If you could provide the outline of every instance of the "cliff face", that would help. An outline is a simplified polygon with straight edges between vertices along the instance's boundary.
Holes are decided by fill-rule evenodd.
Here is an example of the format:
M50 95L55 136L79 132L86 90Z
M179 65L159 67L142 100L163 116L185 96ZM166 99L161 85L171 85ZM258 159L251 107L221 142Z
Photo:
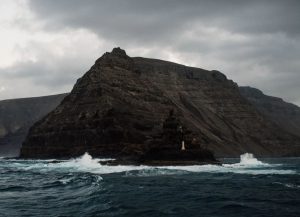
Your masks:
M288 132L300 137L300 108L292 103L288 103L284 101L280 98L266 95L261 91L255 88L249 87L239 87L242 95L254 106L266 117L275 123L280 127Z
M21 145L27 134L28 130L36 121L40 119L56 107L67 94L61 94L57 95L40 97L17 99L7 100L0 101L0 156L18 156Z
M246 100L242 97L236 84L218 71L209 71L177 64L160 60L141 58L130 58L122 49L116 48L110 53L105 53L75 85L72 91L57 108L34 125L30 130L21 150L21 157L45 158L78 156L87 151L94 156L111 157L144 152L156 144L163 146L161 137L162 125L170 110L174 109L177 117L190 132L191 141L197 141L201 147L206 147L214 151L217 156L237 156L245 152L250 152L260 156L269 156L300 155L299 137L283 132L275 125L266 119Z

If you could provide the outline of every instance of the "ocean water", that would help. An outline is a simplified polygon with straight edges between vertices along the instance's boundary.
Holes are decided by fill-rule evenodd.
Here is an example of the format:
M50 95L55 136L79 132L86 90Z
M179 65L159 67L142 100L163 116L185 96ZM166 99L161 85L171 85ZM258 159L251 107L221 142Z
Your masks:
M262 159L256 159L250 154L243 154L240 159L222 159L223 166L210 165L196 166L169 166L161 167L139 166L109 166L101 165L101 159L94 159L87 153L80 158L63 161L45 160L21 160L0 158L0 217L28 216L51 217L66 216L74 217L93 216L181 216L185 217L198 216L202 217L225 216L268 216L277 217L300 216L300 158Z

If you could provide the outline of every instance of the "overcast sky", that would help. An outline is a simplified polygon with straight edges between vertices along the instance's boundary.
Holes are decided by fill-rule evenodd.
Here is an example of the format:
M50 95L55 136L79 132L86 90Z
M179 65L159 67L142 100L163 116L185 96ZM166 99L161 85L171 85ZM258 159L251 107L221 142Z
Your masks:
M216 69L222 72L241 86L248 85L258 88L267 94L280 97L287 101L300 105L300 1L296 0L256 0L206 0L117 0L93 0L1 0L0 9L0 99L46 95L67 92L71 90L77 78L81 77L92 65L97 58L107 51L111 51L113 47L119 46L127 51L128 55L149 57L163 59L210 70Z

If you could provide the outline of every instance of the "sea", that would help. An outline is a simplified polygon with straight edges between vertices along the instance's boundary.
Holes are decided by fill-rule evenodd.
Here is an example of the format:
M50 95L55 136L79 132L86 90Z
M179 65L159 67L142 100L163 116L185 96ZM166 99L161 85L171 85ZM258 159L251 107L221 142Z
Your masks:
M8 158L0 158L0 217L72 217L125 216L131 217L140 216L162 217L166 216L199 217L241 217L245 216L258 217L262 216L279 217L300 217L300 158L285 158L257 159L252 154L246 153L239 158L227 159L221 159L222 165L163 166L159 167L145 166L109 166L101 164L104 159L96 159L86 153L81 157L68 160L24 160Z

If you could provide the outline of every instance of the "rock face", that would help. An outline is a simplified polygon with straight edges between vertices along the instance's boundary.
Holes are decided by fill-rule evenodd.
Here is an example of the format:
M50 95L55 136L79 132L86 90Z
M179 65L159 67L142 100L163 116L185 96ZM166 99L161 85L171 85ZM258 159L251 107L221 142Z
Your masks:
M20 151L21 145L26 136L29 129L36 121L40 119L56 107L62 100L67 94L61 94L57 95L40 97L17 99L7 100L0 101L0 156L18 156Z
M72 157L81 155L87 151L93 156L125 158L129 156L139 156L139 160L159 161L162 157L168 159L177 158L180 145L175 147L172 141L164 142L166 136L163 125L170 111L174 110L175 117L179 120L184 129L188 131L189 143L186 148L187 154L186 158L194 160L191 153L197 153L195 158L199 157L203 152L198 150L213 150L218 157L237 156L246 152L251 152L258 156L300 156L300 137L284 132L274 124L266 119L240 94L238 86L219 71L209 71L198 68L189 67L165 61L138 57L132 58L126 55L125 51L115 47L112 52L106 53L98 59L88 72L78 80L72 91L55 110L39 121L31 128L27 137L22 146L21 157L30 158L47 158ZM170 150L169 145L173 145L174 154ZM194 143L201 149L193 148Z
M160 165L165 164L166 161L173 165L176 164L198 164L202 162L211 163L215 163L216 161L212 152L209 150L201 146L201 144L197 141L196 136L193 132L186 128L186 126L178 119L174 113L174 110L170 110L169 115L163 123L163 128L162 133L157 135L157 137L152 140L144 154L138 159L141 164L147 163L153 165Z
M280 127L288 132L300 137L300 108L292 103L288 103L284 101L280 98L266 95L261 91L255 88L249 87L239 87L242 95L254 106L266 117L275 123Z

